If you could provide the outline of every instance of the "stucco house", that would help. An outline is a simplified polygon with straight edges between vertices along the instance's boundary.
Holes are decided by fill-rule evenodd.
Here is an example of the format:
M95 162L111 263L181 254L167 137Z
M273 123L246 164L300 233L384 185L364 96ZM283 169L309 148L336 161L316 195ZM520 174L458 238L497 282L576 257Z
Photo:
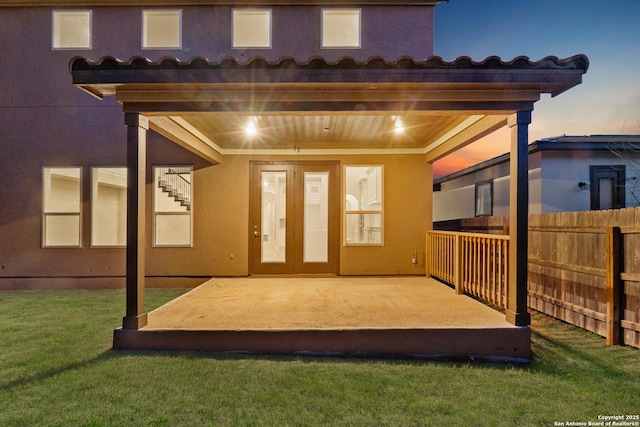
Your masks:
M573 136L564 135L537 140L529 145L529 214L623 208L639 206L640 197L640 135L595 135ZM509 153L497 157L434 180L434 222L482 216L507 216L509 212Z
M447 3L436 0L373 1L369 0L312 2L307 0L262 1L188 0L0 0L0 45L2 49L0 105L2 158L0 196L0 289L47 287L127 287L127 305L121 334L142 330L148 321L143 302L146 286L194 286L212 277L321 274L330 276L425 275L425 233L433 225L433 162L504 126L511 128L509 295L504 319L528 335L527 286L528 129L534 104L542 94L558 95L581 83L589 65L586 56L473 60L465 56L449 62L433 55L433 14Z

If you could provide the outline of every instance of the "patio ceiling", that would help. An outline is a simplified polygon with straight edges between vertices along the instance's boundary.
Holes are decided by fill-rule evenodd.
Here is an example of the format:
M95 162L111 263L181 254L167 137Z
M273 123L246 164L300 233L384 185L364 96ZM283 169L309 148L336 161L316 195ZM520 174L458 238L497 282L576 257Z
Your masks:
M389 152L424 153L426 161L433 161L505 125L509 115L519 111L531 111L542 93L556 95L580 83L589 63L585 56L578 55L564 60L550 56L534 63L521 56L507 63L493 56L477 63L464 56L449 63L436 56L422 62L401 58L391 63L375 57L361 63L347 57L331 64L320 58L313 58L303 63L287 57L272 63L258 57L242 64L232 57L213 62L197 57L186 63L167 57L155 63L142 58L133 58L127 62L107 57L95 62L76 57L71 64L74 85L99 98L112 95L123 104L125 112L141 113L148 117L151 128L214 163L220 162L223 155L265 151L276 153L323 150L359 152L363 150ZM248 122L254 123L257 133L250 137L244 132ZM404 132L395 132L396 122L404 128Z

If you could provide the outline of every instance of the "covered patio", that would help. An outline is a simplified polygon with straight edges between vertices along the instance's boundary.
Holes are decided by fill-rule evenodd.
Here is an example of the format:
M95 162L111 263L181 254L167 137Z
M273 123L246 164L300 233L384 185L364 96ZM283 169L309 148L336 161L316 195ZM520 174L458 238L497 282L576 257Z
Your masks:
M433 357L477 357L503 360L522 361L530 358L530 329L509 324L502 313L466 296L456 294L453 289L430 277L401 277L303 278L299 277L247 278L214 278L148 314L148 324L139 330L120 329L115 332L114 348L125 349L187 350L273 354L357 355Z
M244 62L228 57L213 62L199 57L185 63L169 57L156 62L137 57L125 62L107 56L97 61L76 57L70 64L75 86L101 99L111 95L122 104L127 132L127 306L122 328L115 331L114 347L280 353L312 353L476 356L524 359L530 358L530 319L527 307L528 128L534 104L543 93L555 96L581 83L589 61L583 54L564 59L549 57L533 62L523 56L507 62L493 56L478 63L464 56L449 63L436 56L420 61L404 57L391 62L375 57L360 63L349 57L333 63L317 57L301 62L287 57L273 63L257 57ZM301 279L294 284L283 278L276 284L252 279L235 279L224 305L220 299L227 292L217 278L152 314L145 312L144 303L147 218L146 174L147 132L151 129L213 164L222 164L233 156L271 156L304 154L318 160L340 153L358 156L373 152L384 155L408 153L424 158L426 174L418 181L406 181L407 188L420 187L426 208L418 213L428 230L432 224L433 162L507 125L511 130L509 243L504 315L435 282L429 277L405 279L416 283L387 285L386 293L378 295L370 279L333 278L324 292L328 299L316 301L320 291L294 298L277 292L284 282L291 292L314 290ZM268 124L262 145L248 147L233 136L239 121L256 117ZM393 123L401 115L408 131L402 139L394 139L383 124ZM219 323L233 311L230 301L246 300L251 309L241 309L234 322ZM347 257L348 245L340 245L341 262L376 262L363 254ZM365 281L354 300L346 297L352 280ZM266 294L275 299L269 311L259 312L269 306L251 299ZM341 306L346 314L353 310L354 317L339 317L336 312ZM239 290L252 283L257 294ZM314 310L298 310L316 300ZM317 322L331 318L336 322L324 325ZM287 300L295 302L289 309L283 307ZM411 200L405 199L400 204L411 207ZM365 312L376 313L374 317L361 317ZM305 323L299 317L304 313L310 316ZM393 311L382 309L397 304ZM189 306L193 300L200 308Z

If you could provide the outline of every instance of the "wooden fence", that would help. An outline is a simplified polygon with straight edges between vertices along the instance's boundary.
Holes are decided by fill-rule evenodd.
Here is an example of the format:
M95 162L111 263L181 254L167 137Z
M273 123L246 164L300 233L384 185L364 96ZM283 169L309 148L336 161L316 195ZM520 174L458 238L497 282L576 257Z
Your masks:
M625 344L640 348L640 208L628 209L529 215L529 307L606 337L609 344Z
M428 274L452 285L459 294L466 293L477 297L501 309L505 309L507 305L507 298L509 237L485 234L436 231L427 231L427 252Z
M606 337L608 344L624 344L640 348L640 208L615 210L537 214L529 216L529 257L528 272L529 306L534 309ZM482 229L485 221L476 223L474 219L461 221L461 229ZM507 218L495 217L491 223L495 228L508 223Z

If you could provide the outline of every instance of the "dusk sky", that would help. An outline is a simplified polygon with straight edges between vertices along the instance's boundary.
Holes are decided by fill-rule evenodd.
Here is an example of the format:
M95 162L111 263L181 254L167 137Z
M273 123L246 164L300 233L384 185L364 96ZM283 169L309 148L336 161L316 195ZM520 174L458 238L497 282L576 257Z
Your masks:
M588 55L590 65L582 83L555 98L545 95L535 104L532 121L529 127L529 141L560 135L617 134L640 134L640 0L451 0L436 7L434 54L450 61L460 56L468 56L477 61L496 54L506 62L518 56L527 56L534 61L550 55L566 58L576 54ZM434 175L441 176L509 151L510 138L508 129L503 129L436 163L434 167Z

